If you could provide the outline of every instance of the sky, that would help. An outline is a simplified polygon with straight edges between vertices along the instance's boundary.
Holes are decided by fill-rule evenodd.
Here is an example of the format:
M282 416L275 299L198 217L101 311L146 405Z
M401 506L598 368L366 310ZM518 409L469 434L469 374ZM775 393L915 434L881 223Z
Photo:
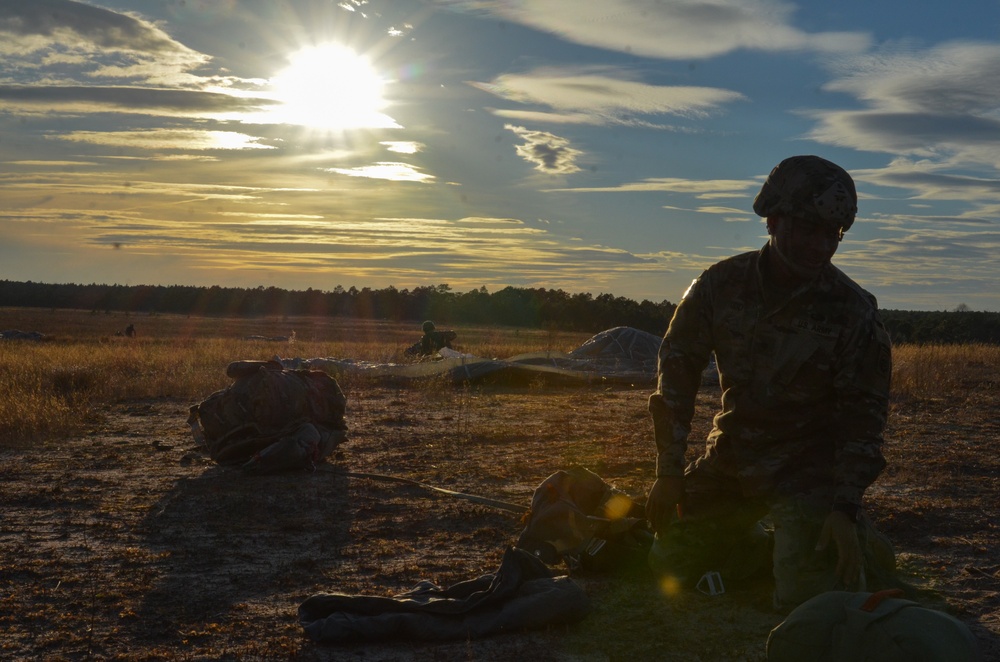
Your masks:
M788 155L817 154L849 170L859 191L859 217L833 261L889 310L1000 310L1000 67L1000 2L715 0L711 2L668 0L0 0L0 279L50 283L277 287L290 290L447 285L455 292L530 286L676 303L696 275L716 261L764 245L767 230L750 206L768 171Z

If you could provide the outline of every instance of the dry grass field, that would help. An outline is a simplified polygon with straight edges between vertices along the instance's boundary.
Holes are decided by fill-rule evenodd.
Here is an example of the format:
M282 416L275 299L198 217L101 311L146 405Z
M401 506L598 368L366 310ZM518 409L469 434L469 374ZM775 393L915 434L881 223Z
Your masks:
M312 472L253 477L216 465L197 449L185 424L189 407L230 382L223 372L230 360L296 356L398 361L420 329L383 323L320 319L249 320L155 316L128 317L77 311L0 309L0 328L44 332L42 342L0 341L0 659L247 660L599 660L764 661L767 634L783 617L771 609L768 585L738 587L712 598L697 593L663 594L645 571L575 576L590 598L592 613L578 625L445 643L402 641L334 647L314 644L304 636L295 611L305 598L320 592L378 595L400 594L424 579L443 587L493 571L522 528L517 514L408 485L345 477L343 471L393 475L527 507L534 489L548 474L575 464L586 466L637 499L643 499L654 470L646 399L652 386L566 388L456 387L433 384L402 388L344 379L349 437L327 464ZM997 418L1000 347L896 347L892 409L885 449L890 465L869 493L868 511L895 544L902 576L925 591L925 599L970 624L988 661L1000 659L1000 551L997 547L1000 459ZM502 357L543 349L571 350L588 338L582 334L458 328L460 349L479 355ZM702 393L693 440L706 436L719 392ZM249 336L283 337L295 331L294 344L244 339ZM131 322L139 332L133 340L113 335Z

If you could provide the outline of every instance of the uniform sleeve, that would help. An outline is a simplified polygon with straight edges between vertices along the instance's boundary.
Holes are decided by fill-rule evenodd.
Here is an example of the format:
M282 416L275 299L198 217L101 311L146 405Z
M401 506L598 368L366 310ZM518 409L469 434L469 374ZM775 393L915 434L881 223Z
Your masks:
M890 339L878 316L877 308L870 311L856 332L850 336L836 379L838 397L837 416L841 433L838 437L835 462L836 490L833 502L860 505L864 492L882 471L886 464L882 453L883 433L887 422L890 384L892 367Z
M648 405L654 426L654 435L657 452L656 476L682 476L684 471L687 440L691 427L697 392L712 349L710 279L705 274L695 280L682 297L659 349L658 362L657 390L650 396Z

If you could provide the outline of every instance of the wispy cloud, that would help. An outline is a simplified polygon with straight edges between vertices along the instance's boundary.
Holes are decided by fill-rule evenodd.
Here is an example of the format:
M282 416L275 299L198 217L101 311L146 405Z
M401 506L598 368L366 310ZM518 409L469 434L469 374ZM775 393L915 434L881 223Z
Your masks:
M616 124L655 127L646 117L665 114L693 118L703 118L728 103L746 99L738 92L708 87L652 85L633 80L634 73L619 69L596 68L545 68L523 73L502 75L488 83L469 83L477 88L509 101L545 106L554 112L494 110L495 114L507 117L527 117L561 123Z
M960 174L949 170L951 162L937 162L930 160L915 161L899 158L882 168L872 169L858 169L853 173L857 179L873 185L907 190L912 200L955 201L966 201L993 207L992 212L996 211L996 204L1000 202L1000 179L979 175Z
M844 60L835 71L838 77L824 86L827 90L849 94L866 106L860 109L811 111L806 114L819 122L809 137L820 142L869 151L947 162L950 166L983 165L1000 169L1000 121L996 112L1000 106L1000 45L992 43L953 42L924 50L892 50Z
M396 162L382 162L374 164L350 168L328 168L323 171L353 177L396 181L423 182L430 182L436 178L432 175L422 172L416 167L409 164Z
M746 196L748 192L760 186L760 181L750 180L696 180L677 178L649 178L636 182L630 182L614 186L596 187L552 188L544 190L548 192L670 192L691 194L701 197L737 197Z
M236 96L229 94L191 90L130 87L65 85L46 86L0 85L0 108L24 114L81 113L103 112L155 114L170 117L236 118L245 113L257 111L276 102L267 99Z
M226 282L220 275L230 270L244 281L248 274L259 273L309 283L321 276L327 280L330 273L348 274L360 284L371 286L416 282L447 282L460 289L512 285L574 288L582 280L595 287L638 276L658 277L667 268L665 255L639 255L618 249L596 246L569 246L538 227L531 227L517 219L476 217L454 219L404 217L349 220L296 215L224 214L209 222L178 219L160 223L127 211L93 213L35 209L29 218L18 212L0 212L0 229L9 240L1 253L34 241L33 237L57 227L67 246L73 246L80 260L99 259L130 262L147 258L154 265L156 255L169 254L175 271L179 262L190 274L215 273L215 282ZM48 265L48 273L58 275L58 266ZM110 256L111 247L122 247Z
M136 131L108 131L102 132L80 131L69 132L55 136L59 140L130 148L144 150L213 150L272 149L272 146L261 144L258 138L242 133L227 131L207 131L195 129L159 129Z
M993 259L1000 247L1000 233L992 230L973 232L952 230L943 228L933 229L923 228L918 233L901 227L895 235L875 240L850 244L848 234L846 250L838 254L834 261L841 265L846 265L873 287L909 288L923 285L938 292L952 290L955 285L963 283L982 296L997 297ZM966 266L958 271L952 265L957 261Z
M825 53L849 53L866 50L872 38L863 32L806 32L793 26L795 4L781 0L716 0L712 2L695 2L687 0L606 0L599 2L580 2L576 0L537 0L515 3L502 0L438 0L438 4L489 13L558 36L567 41L646 57L670 59L708 58L743 49L773 52L797 51Z
M424 148L424 144L414 141L384 141L379 143L389 151L404 154L414 154L420 151Z

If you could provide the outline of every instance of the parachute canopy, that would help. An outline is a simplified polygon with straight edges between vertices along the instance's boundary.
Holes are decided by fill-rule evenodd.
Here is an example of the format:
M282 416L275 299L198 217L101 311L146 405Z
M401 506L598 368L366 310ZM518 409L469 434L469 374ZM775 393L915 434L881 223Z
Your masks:
M655 381L660 337L634 328L622 326L603 331L569 352L549 351L521 354L506 359L484 358L445 348L438 350L443 359L416 363L376 363L334 358L274 358L286 368L321 370L339 376L357 375L389 382L406 382L420 380L438 380L457 384L472 383L488 383L502 385L525 385L529 384L562 385L612 384L625 385L652 385Z

